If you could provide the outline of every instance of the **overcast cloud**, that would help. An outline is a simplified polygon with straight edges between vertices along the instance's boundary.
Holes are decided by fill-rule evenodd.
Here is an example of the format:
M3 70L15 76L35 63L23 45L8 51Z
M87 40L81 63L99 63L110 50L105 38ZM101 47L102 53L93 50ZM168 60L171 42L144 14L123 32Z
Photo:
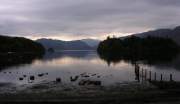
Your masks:
M43 37L55 37L65 39L95 38L102 38L110 34L118 34L118 36L139 32L145 31L158 28L171 28L180 25L180 0L0 0L0 34L14 36L21 36L34 38Z

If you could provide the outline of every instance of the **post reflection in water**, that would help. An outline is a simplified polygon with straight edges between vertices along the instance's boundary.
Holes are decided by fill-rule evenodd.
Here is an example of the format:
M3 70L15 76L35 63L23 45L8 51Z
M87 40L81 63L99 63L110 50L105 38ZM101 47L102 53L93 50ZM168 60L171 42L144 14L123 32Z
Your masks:
M140 73L139 75L140 68L138 64L135 64L135 81L136 79L139 83L140 79Z
M178 61L179 58L175 59L174 61L163 64L164 63L147 64L143 62L139 62L138 64L133 61L129 61L121 59L122 60L116 60L114 61L110 59L106 60L107 59L101 59L97 54L95 51L62 51L60 52L48 53L41 59L35 59L30 63L14 65L10 67L8 67L2 68L0 75L0 82L2 83L6 82L7 83L24 84L28 84L30 76L34 76L34 79L31 84L34 84L43 82L47 82L56 81L57 78L61 79L61 83L68 84L78 85L78 83L77 82L85 79L97 81L101 81L103 86L113 85L118 83L129 82L139 81L140 80L139 75L140 67L142 67L148 69L152 71L152 73L156 72L157 74L157 79L159 74L160 73L164 73L164 77L166 80L166 73L167 75L167 79L169 79L169 73L173 73L174 80L180 80L180 76L179 75L180 73ZM76 80L72 82L71 79L73 78L77 78ZM81 77L82 74L87 77Z

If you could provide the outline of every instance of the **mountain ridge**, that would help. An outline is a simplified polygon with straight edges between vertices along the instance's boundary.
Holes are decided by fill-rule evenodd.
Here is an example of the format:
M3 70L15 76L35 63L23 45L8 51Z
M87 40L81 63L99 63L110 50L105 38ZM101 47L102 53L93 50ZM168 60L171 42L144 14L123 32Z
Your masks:
M180 45L180 26L178 26L172 29L162 29L164 28L160 29L152 30L145 32L133 34L132 35L140 37L148 37L149 36L162 37L167 38L165 37L173 39L174 41Z
M95 50L98 45L99 42L97 41L99 40L95 41L98 43L95 43L94 44L95 40L91 39L74 40L70 41L66 41L54 39L50 39L42 38L35 41L37 41L37 42L42 44L46 49L53 48L55 50ZM93 41L90 41L91 40Z

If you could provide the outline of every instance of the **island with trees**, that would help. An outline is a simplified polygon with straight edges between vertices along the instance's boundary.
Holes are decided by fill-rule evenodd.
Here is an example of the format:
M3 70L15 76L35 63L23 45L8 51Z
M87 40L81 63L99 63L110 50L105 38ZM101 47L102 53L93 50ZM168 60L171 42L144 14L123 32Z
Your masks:
M175 42L171 39L167 37L168 38L156 37L150 36L143 38L135 36L129 36L125 38L113 38L107 37L107 39L101 42L100 43L97 50L100 57L106 60L107 61L116 61L124 59L122 60L136 61L145 60L149 62L153 62L161 60L162 61L170 60L178 54L180 49L180 46Z

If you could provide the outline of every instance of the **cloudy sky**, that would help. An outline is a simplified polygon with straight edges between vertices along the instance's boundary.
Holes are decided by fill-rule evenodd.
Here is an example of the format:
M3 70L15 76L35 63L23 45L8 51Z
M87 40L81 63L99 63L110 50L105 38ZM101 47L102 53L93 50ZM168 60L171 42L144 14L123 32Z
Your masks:
M127 35L133 33L141 32L153 29L160 28L172 28L176 26L180 25L180 0L0 0L0 34L12 36L21 36L30 38L35 39L43 37L50 38L56 38L60 39L69 40L85 38L93 38L102 39L109 35L113 35L122 36Z

